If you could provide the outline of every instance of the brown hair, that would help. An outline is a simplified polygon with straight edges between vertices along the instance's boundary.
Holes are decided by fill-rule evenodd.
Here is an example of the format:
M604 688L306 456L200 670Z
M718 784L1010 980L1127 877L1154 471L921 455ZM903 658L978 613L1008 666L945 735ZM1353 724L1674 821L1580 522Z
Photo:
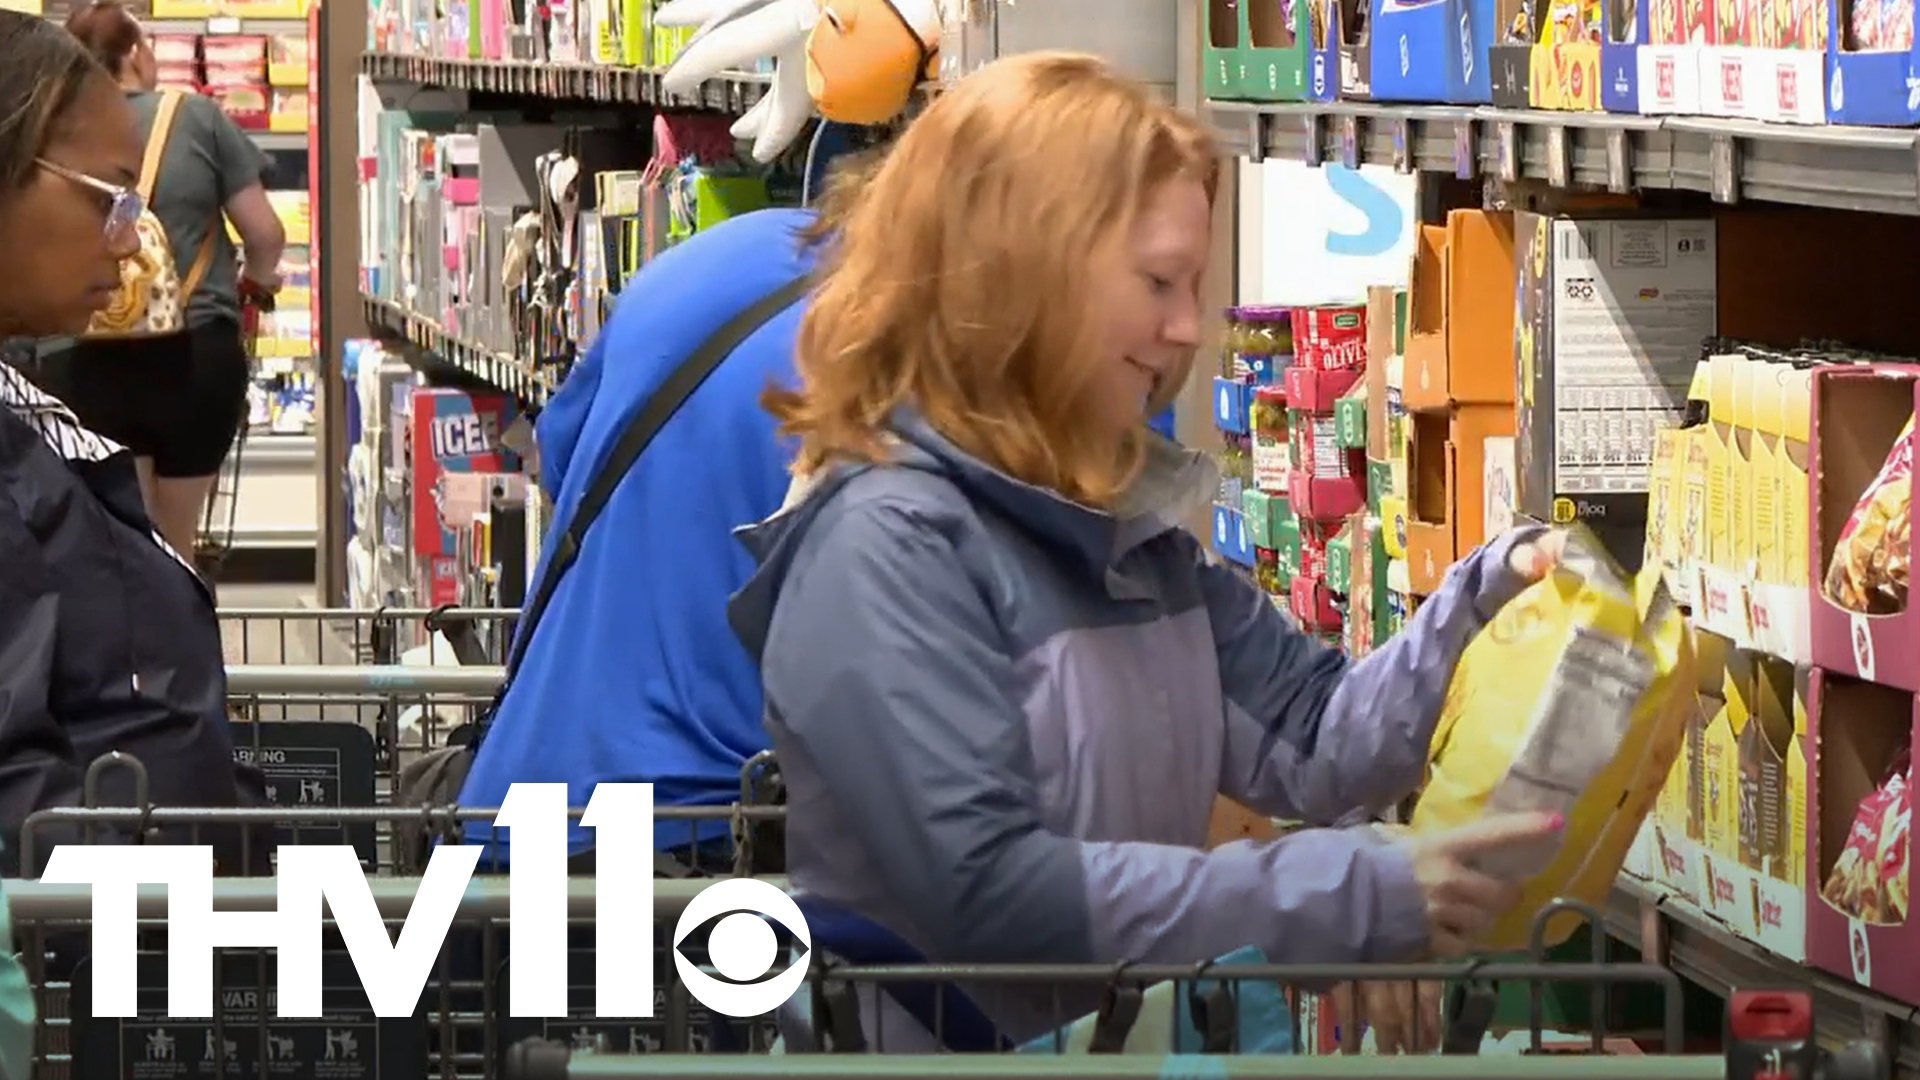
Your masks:
M25 187L39 166L35 163L51 143L81 119L73 113L89 80L105 74L73 38L47 19L0 8L0 203L5 203Z
M1152 189L1178 177L1199 180L1213 198L1220 166L1206 129L1092 56L1043 51L1000 59L957 83L911 123L890 152L839 174L829 187L815 233L824 245L820 281L802 318L796 345L797 390L770 389L762 403L801 444L793 469L802 475L834 460L881 460L890 413L909 404L946 438L1008 474L1092 506L1107 506L1132 481L1143 457L1143 435L1129 434L1119 446L1089 433L1081 404L1099 372L1093 366L1099 328L1089 325L1092 258L1120 244ZM1184 371L1161 391L1170 400L1184 381Z
M121 74L123 64L139 45L142 39L142 30L137 20L116 0L96 0L86 6L73 11L66 22L66 29L86 47L100 64L117 77Z

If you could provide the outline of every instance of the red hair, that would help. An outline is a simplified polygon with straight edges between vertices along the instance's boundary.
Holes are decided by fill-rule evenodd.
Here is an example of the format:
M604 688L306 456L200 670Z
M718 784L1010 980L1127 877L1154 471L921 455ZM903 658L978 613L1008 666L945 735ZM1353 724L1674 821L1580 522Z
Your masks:
M1168 181L1197 180L1212 198L1220 169L1214 140L1203 126L1091 56L1040 51L997 60L942 93L880 160L847 171L833 184L814 233L824 245L821 281L805 309L796 344L797 390L773 389L762 400L800 447L793 469L801 475L833 460L880 460L891 410L909 403L945 438L1010 475L1088 505L1107 506L1132 480L1144 459L1143 437L1131 434L1118 444L1088 429L1082 407L1099 373L1093 362L1097 335L1086 314L1091 306L1089 263L1101 250L1121 242L1151 192ZM1170 400L1186 379L1168 378L1161 397Z

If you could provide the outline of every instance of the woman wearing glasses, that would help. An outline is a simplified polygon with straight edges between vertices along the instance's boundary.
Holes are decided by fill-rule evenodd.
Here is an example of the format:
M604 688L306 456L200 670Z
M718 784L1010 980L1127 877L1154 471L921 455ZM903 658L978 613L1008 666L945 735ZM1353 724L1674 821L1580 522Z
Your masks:
M39 385L67 403L91 428L130 448L138 458L143 495L160 532L178 550L192 558L206 499L245 416L250 366L240 333L240 275L268 293L277 289L285 235L261 182L268 164L265 154L208 97L181 93L166 125L158 123L166 95L156 92L157 65L148 35L119 2L78 4L66 27L121 84L142 146L158 131L164 146L151 196L153 214L162 225L185 291L185 332L126 340L96 339L46 345L34 378ZM241 271L223 219L230 219L241 238L246 270Z
M14 342L0 368L0 839L0 876L37 875L54 845L84 840L76 826L34 827L34 865L22 867L20 829L33 811L80 805L91 787L97 805L134 806L140 789L130 768L104 768L89 782L89 765L114 750L139 760L150 804L218 807L264 803L259 774L234 765L221 642L211 595L199 577L156 530L143 504L132 453L87 427L63 402L27 381L14 366L20 341L81 331L117 290L121 263L139 249L134 229L143 207L133 187L142 148L133 114L114 79L64 29L35 17L0 9L0 250L8 261L0 284L0 343ZM243 848L236 836L168 830L158 841L212 843L223 867L241 869ZM132 825L96 829L92 843L126 843L138 830ZM250 865L265 868L261 851Z

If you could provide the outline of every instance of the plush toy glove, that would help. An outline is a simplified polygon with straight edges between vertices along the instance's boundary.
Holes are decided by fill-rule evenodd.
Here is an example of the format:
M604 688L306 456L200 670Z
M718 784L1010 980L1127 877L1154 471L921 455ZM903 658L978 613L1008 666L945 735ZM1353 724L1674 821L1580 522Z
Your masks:
M663 91L683 94L726 71L744 69L760 59L772 58L775 68L771 86L765 96L730 128L735 138L753 141L752 156L763 164L777 159L796 138L815 109L806 82L806 50L808 37L820 15L816 0L672 0L655 12L655 25L668 28L700 28L662 78Z

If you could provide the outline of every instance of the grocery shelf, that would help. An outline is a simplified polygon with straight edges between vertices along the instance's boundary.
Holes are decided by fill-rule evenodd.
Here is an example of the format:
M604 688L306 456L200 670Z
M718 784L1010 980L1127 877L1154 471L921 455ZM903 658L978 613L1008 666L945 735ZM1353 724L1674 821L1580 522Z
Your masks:
M392 302L363 293L362 300L368 326L402 338L471 376L515 395L529 406L537 407L544 404L551 389L548 379L514 357L494 352L448 334L434 321Z
M1676 973L1720 996L1733 990L1793 985L1812 992L1820 1042L1830 1047L1867 1038L1887 1048L1894 1056L1897 1077L1920 1076L1920 1010L1872 993L1842 979L1828 976L1743 940L1685 902L1622 875L1602 913L1609 936L1640 949L1648 962L1666 962Z
M1724 202L1763 201L1860 211L1920 216L1920 133L1907 129L1787 125L1697 117L1652 117L1593 113L1350 102L1279 104L1209 101L1214 127L1241 154L1303 161L1387 165L1403 171L1435 171L1467 178L1484 175L1504 180L1535 179L1557 186L1585 184L1617 191L1660 189L1698 191Z
M616 104L701 108L741 114L761 99L770 83L770 75L746 72L728 72L702 83L690 94L668 94L660 87L662 72L639 68L510 60L455 59L375 52L361 55L360 71L375 80L405 82L451 90Z
M309 134L302 132L298 133L266 132L257 131L248 133L257 146L266 151L289 151L306 152L309 148Z

